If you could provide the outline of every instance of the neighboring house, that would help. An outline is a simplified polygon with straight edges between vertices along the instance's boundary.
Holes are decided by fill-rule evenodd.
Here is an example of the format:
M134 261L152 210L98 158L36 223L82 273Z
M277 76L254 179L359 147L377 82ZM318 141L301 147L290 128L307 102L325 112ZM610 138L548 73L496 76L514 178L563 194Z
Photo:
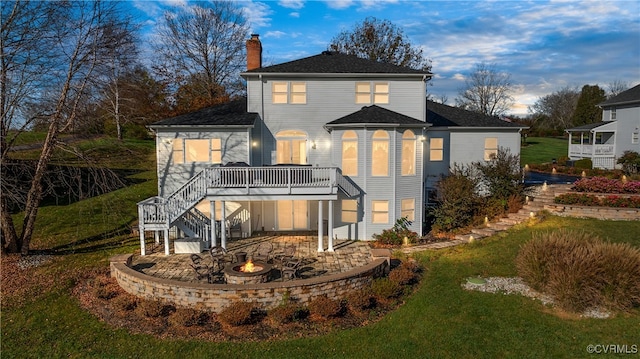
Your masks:
M333 251L333 238L371 239L373 234L392 227L398 217L408 217L412 222L411 229L421 234L426 187L434 184L437 176L447 173L451 164L487 159L501 147L508 147L512 153L519 154L521 126L426 101L426 82L432 75L428 72L365 60L353 56L329 52L273 66L261 67L261 44L256 34L247 43L248 70L241 74L247 84L247 99L160 121L149 127L156 133L158 172L158 196L139 202L141 247L144 255L144 231L152 231L165 238L165 253L169 254L169 228L177 228L182 235L200 238L208 244L225 246L229 235L247 236L256 231L318 231L318 251ZM432 132L426 113L436 129Z
M564 130L569 134L569 144L568 155L571 160L577 160L587 158L592 159L593 168L614 169L618 158L626 151L640 152L640 84L607 100L599 105L603 110L602 122L589 124Z

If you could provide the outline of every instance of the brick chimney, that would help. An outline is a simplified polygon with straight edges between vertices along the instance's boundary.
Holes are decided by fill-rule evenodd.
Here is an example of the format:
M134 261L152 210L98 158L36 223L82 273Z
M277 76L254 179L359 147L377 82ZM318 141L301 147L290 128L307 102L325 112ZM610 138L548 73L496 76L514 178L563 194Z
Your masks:
M258 34L251 34L251 38L246 41L247 63L247 71L248 71L262 67L262 46Z

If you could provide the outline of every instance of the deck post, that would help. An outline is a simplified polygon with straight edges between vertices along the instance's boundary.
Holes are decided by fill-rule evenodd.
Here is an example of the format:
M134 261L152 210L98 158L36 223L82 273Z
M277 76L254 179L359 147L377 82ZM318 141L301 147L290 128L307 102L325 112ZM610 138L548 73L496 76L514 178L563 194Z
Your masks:
M212 248L216 246L217 246L217 237L216 226L215 215L216 211L215 206L215 200L211 200L210 203L210 222L211 240L210 247Z
M333 243L333 209L334 201L329 199L328 204L328 247L327 251L332 252L334 252Z
M318 204L318 247L317 251L320 252L324 252L323 245L323 201L319 199Z
M227 229L226 222L226 206L225 201L221 201L221 245L225 250L226 248L226 233Z
M169 230L168 228L164 230L163 231L164 239L165 255L167 255L167 257L170 253L169 242Z
M141 255L144 256L146 255L146 248L145 237L144 226L139 226L139 234L141 249Z

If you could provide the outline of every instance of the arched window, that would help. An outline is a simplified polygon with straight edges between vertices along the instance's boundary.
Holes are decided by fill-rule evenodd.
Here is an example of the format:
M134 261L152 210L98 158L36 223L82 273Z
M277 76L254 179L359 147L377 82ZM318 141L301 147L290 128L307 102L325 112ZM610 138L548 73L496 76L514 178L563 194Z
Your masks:
M383 130L378 130L374 132L372 139L372 176L389 176L389 136L387 132Z
M358 176L358 140L357 135L355 131L349 130L344 133L342 137L342 166L341 166L343 175L352 176Z
M294 130L284 130L286 131L281 131L276 134L277 145L276 158L278 164L306 164L306 142L307 136L305 132Z
M413 131L407 130L403 133L402 140L402 166L401 171L403 176L415 175L416 173L415 165L416 161L416 137Z

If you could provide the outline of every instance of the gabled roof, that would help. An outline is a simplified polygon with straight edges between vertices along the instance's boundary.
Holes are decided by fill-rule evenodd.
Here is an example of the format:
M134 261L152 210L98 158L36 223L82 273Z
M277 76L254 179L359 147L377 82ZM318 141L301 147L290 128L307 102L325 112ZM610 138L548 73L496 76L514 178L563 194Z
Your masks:
M566 132L583 132L591 130L605 125L611 123L616 122L614 121L602 121L600 122L592 123L579 126L573 128L565 129Z
M178 116L162 120L149 125L150 128L193 126L198 127L253 127L255 121L258 117L258 113L247 112L247 102L246 97L223 104L205 108L192 112Z
M370 125L370 126L391 127L427 127L429 124L409 116L404 115L375 105L365 106L360 110L330 122L324 126L328 128L337 127L360 127Z
M285 74L391 74L404 75L431 76L431 72L398 66L388 63L378 62L360 58L354 55L348 55L336 52L325 51L320 54L271 66L263 67L244 72L243 76L257 75L263 73L274 74L278 73Z
M442 104L427 100L427 121L435 127L450 127L473 128L502 128L523 129L528 127L526 126L505 121L498 118L489 116L474 112Z
M632 88L622 92L619 94L599 104L600 107L606 107L616 105L629 104L636 103L640 103L640 84Z

